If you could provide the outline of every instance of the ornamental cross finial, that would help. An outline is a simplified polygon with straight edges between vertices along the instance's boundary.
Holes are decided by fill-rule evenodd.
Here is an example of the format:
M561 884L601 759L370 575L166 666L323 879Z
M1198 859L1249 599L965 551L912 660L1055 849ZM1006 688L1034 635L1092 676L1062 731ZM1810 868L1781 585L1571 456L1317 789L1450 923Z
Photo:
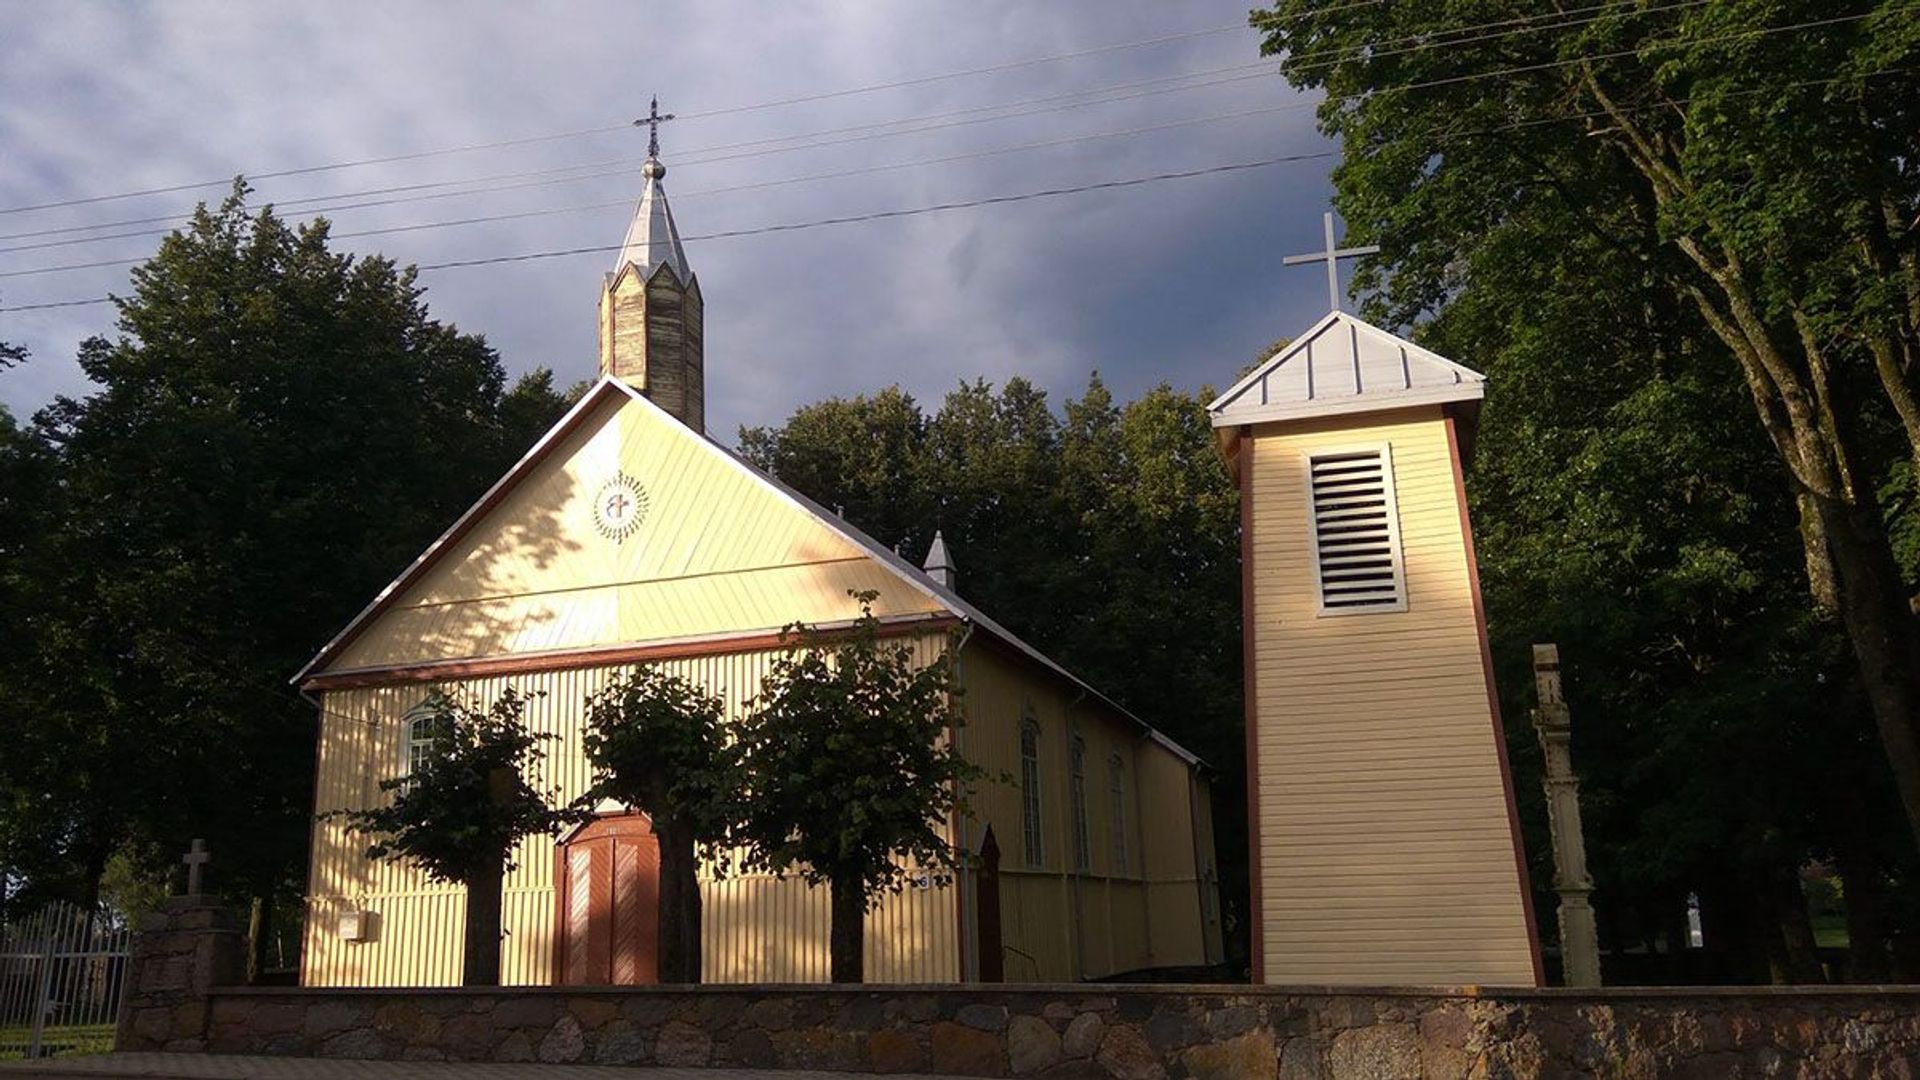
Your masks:
M649 116L635 120L633 126L647 125L650 130L648 149L648 159L657 159L659 153L658 130L661 123L675 119L673 114L663 114L659 112L657 94L651 99Z
M188 868L186 893L190 896L202 895L202 876L204 867L211 859L211 854L207 851L204 839L196 838L191 841L190 850L181 860Z
M1350 248L1337 248L1334 235L1334 214L1329 211L1323 217L1325 249L1321 252L1283 257L1283 265L1291 266L1324 261L1328 281L1330 308L1335 311L1341 310L1341 298L1337 260L1377 253L1381 250L1376 244Z

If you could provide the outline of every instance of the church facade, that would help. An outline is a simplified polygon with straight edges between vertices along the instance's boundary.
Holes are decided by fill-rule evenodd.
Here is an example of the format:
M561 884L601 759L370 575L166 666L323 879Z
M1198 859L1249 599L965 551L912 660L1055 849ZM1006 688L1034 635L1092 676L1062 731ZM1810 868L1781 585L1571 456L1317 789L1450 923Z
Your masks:
M553 735L542 783L570 801L590 784L580 733L586 696L634 664L656 664L705 686L737 718L780 652L779 628L799 620L831 632L859 614L850 591L872 591L882 627L929 659L952 646L967 720L951 737L992 778L974 791L974 813L949 824L954 847L982 858L944 886L924 877L868 914L865 975L870 982L1070 981L1154 968L1207 966L1222 960L1208 773L1201 762L965 601L943 544L917 567L704 434L703 302L663 193L664 166L649 157L643 195L599 307L600 380L536 446L295 677L320 709L316 812L365 807L382 798L379 781L404 774L430 734L410 716L437 689L488 703L509 687L530 695L529 725ZM607 806L598 820L559 837L524 840L505 883L502 980L516 984L652 982L650 950L629 944L657 913L657 855L643 817ZM463 894L405 865L371 861L337 818L313 825L301 982L310 986L456 984L461 970ZM709 981L824 982L828 975L828 895L795 879L703 872L703 968Z

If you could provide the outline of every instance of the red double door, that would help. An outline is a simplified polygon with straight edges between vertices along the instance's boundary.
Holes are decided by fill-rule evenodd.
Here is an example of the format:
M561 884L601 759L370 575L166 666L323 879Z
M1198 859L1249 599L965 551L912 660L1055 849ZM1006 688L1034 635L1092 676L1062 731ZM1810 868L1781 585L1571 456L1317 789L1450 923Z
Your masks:
M566 837L558 848L557 983L572 985L636 985L656 983L659 912L659 849L649 821L643 814L599 817Z

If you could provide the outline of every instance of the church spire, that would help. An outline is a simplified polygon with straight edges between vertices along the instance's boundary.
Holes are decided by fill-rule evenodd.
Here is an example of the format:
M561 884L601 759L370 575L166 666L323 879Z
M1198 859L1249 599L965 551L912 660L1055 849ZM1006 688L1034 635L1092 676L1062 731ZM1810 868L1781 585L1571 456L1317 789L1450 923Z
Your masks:
M662 182L668 170L659 159L658 127L660 123L674 119L672 114L660 114L657 96L651 102L649 115L635 122L636 126L646 124L650 129L647 159L642 168L644 187L614 267L616 274L631 262L646 276L650 277L654 269L663 265L671 267L683 284L690 280L691 275Z
M659 156L658 126L674 116L660 113L657 96L648 115L634 123L650 127L648 155L642 168L643 190L612 272L606 278L600 302L600 371L624 380L693 429L704 430L703 305L697 280L687 261L662 183L667 171Z

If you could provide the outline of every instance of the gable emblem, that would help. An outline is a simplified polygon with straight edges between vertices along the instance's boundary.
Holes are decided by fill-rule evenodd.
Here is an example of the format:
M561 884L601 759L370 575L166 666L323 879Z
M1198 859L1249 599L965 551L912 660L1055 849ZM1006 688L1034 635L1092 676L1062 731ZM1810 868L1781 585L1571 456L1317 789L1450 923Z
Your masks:
M643 485L623 472L618 472L604 483L595 497L593 511L594 525L602 535L613 541L623 541L643 524L648 507L648 497Z

